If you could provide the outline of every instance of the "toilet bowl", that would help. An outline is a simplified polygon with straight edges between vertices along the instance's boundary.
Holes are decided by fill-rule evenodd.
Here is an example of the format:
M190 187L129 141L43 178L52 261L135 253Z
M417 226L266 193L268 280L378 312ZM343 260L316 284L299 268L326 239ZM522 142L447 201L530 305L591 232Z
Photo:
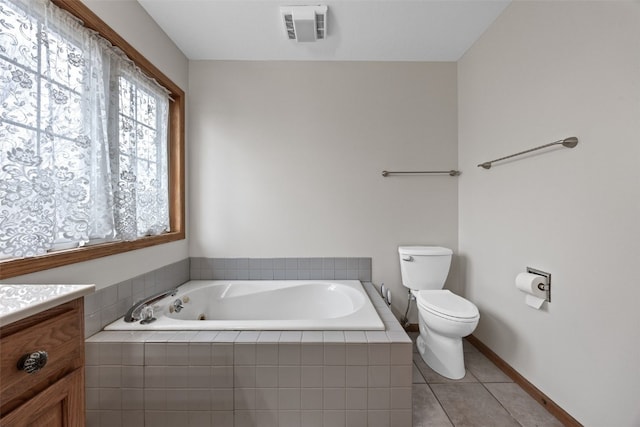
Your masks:
M479 320L479 313L477 307L469 301L447 290L442 289L448 275L453 251L447 248L426 246L401 246L399 250L403 286L407 287L415 297L418 309L420 334L416 343L420 355L427 365L440 375L452 379L464 378L465 373L462 337L469 335L475 330Z
M417 341L419 352L427 365L442 376L452 379L459 379L465 377L465 372L462 343L462 338L472 333L475 329L479 320L479 313L475 305L463 298L447 290L422 290L417 293L416 299L418 307L420 335Z

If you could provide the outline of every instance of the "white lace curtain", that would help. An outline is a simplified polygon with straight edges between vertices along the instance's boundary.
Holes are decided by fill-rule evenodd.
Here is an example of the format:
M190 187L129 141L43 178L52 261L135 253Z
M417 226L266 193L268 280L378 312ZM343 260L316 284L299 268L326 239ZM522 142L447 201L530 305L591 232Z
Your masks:
M169 223L167 155L168 96L165 90L146 77L124 56L70 15L45 0L0 0L0 259L35 256L52 250L114 240L130 240L146 235L167 232Z

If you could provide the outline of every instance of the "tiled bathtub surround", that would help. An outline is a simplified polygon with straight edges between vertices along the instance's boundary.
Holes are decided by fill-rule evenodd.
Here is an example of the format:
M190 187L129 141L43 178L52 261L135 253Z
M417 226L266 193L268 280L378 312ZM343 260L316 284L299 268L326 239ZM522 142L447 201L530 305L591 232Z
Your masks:
M108 287L86 296L84 302L85 337L89 337L99 331L105 326L124 315L133 303L156 293L176 287L189 280L189 273L190 259L186 259Z
M311 279L324 280L350 280L371 281L371 258L191 258L191 265L190 272L192 280L204 279L219 280L307 280Z
M144 426L243 427L255 426L354 427L411 427L412 352L411 341L388 308L376 293L372 285L368 282L365 286L386 326L386 331L282 331L100 332L86 341L87 426Z

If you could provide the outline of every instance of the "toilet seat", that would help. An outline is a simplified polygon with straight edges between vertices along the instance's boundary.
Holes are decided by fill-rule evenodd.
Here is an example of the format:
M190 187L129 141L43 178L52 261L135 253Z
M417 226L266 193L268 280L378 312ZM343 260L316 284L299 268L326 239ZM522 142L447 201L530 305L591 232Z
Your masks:
M447 290L421 290L416 294L417 305L421 308L431 312L436 315L455 321L464 322L475 321L479 316L479 312L476 306L469 301Z

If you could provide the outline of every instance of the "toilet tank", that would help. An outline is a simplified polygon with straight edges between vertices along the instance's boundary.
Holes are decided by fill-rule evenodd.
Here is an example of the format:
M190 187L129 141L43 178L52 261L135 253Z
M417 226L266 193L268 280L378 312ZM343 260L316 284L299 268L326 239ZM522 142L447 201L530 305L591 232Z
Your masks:
M450 267L453 250L447 248L432 246L400 246L398 249L400 261L402 280L403 286L415 290L442 289L446 280Z

